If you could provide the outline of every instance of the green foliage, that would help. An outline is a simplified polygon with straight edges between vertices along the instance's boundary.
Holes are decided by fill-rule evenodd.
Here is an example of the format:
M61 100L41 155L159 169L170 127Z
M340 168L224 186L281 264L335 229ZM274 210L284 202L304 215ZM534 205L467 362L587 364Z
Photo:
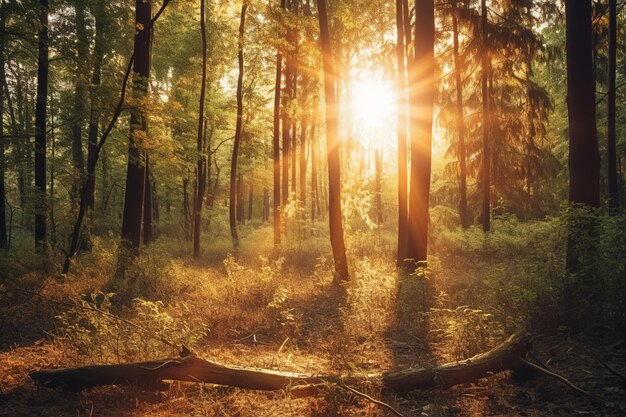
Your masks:
M165 339L177 345L184 344L193 348L208 332L199 321L187 323L165 311L163 303L137 299L133 300L133 307L127 319L140 327L131 326L110 316L114 294L97 291L75 301L75 306L57 316L58 325L56 334L59 341L66 346L65 352L74 360L81 361L86 358L90 363L123 362L149 359L172 353L159 339Z

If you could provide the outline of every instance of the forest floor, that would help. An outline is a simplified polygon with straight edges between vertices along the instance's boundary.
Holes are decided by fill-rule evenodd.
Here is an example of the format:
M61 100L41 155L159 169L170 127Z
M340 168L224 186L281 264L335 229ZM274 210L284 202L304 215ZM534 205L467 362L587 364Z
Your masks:
M442 259L431 277L398 275L392 263L363 258L352 263L353 276L346 292L336 291L331 282L328 262L309 260L307 267L292 268L311 256L294 252L286 255L286 264L248 257L217 262L221 254L203 262L173 257L142 267L146 275L161 273L148 289L152 299L161 299L163 303L135 302L135 309L121 310L119 314L177 342L187 341L200 356L223 363L316 374L373 372L459 360L492 347L513 330L480 311L447 307L426 300L441 297L437 283L458 272L459 260ZM284 392L268 393L190 383L173 383L167 392L152 392L126 386L100 387L73 393L37 388L27 375L34 370L97 363L112 363L166 357L175 353L155 340L98 315L47 300L75 303L87 302L85 295L109 286L100 260L90 260L63 281L37 273L26 273L10 277L22 288L32 288L47 299L16 291L0 296L0 416L385 416L391 413L336 386L317 397L291 398ZM383 392L374 384L365 388L367 393L386 402L406 416L626 416L626 385L597 362L600 356L619 370L626 368L626 342L620 334L570 336L564 328L548 336L535 334L533 352L542 362L549 361L550 368L595 395L597 402L580 395L564 384L543 374L520 380L509 372L446 390L434 390L398 395ZM94 304L103 309L108 308L102 295L94 297ZM463 274L480 273L466 264ZM6 280L0 287L11 288Z

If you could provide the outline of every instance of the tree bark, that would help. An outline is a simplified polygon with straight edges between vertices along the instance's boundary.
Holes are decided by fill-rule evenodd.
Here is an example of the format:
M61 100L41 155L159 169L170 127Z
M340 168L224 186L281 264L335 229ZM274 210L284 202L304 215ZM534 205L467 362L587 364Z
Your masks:
M131 113L127 171L121 239L122 238L121 250L135 252L139 249L141 241L141 230L142 222L146 164L145 153L141 151L138 142L139 137L146 134L147 128L147 115L144 109L138 108L132 108ZM150 70L151 22L151 3L141 0L136 0L134 52L134 67L133 92L136 99L146 96L148 92ZM126 256L120 256L120 266L125 270L124 260Z
M460 362L449 363L429 368L410 368L360 376L322 375L314 376L292 372L287 372L221 364L207 361L187 352L180 358L167 358L154 361L112 365L99 365L36 371L29 374L30 378L39 386L51 388L61 387L67 390L79 390L96 386L113 385L136 385L151 389L167 389L166 380L208 383L255 390L272 391L290 389L296 392L309 384L330 383L357 385L378 381L384 389L399 392L437 388L448 388L455 385L473 382L479 379L489 377L499 372L524 368L523 361L531 347L529 336L524 333L516 333L494 349Z
M571 203L583 204L589 207L599 207L600 203L599 181L600 175L600 162L596 129L595 88L595 82L593 78L591 4L583 1L567 0L565 4L566 16L566 36L568 91L567 95L569 134L569 198Z
M41 251L45 251L46 241L47 218L46 191L46 128L47 106L48 74L48 0L39 0L40 10L38 57L37 86L36 112L35 115L35 185L38 190L38 199L35 217L35 240L36 250Z
M407 224L408 219L407 206L407 143L406 100L406 68L405 63L406 51L404 41L405 36L404 9L404 0L396 0L396 49L397 71L397 113L398 169L398 221L397 264L399 266L403 263L407 256L408 233Z
M152 178L149 156L146 151L145 158L146 163L145 168L145 173L143 210L143 244L147 246L153 241L154 237L153 209Z
M456 96L456 120L458 135L458 150L459 172L459 191L460 195L459 206L459 214L461 226L465 229L469 226L467 207L467 176L466 159L465 136L464 109L463 111L463 88L462 77L463 65L459 50L459 31L458 26L459 14L457 0L453 0L452 4L453 42L454 63Z
M434 38L435 34L434 17L434 0L421 1L415 0L415 14L416 18L415 27L414 58L408 62L414 67L410 72L411 79L410 88L410 94L413 98L411 105L411 166L409 200L408 233L408 249L407 258L412 260L413 265L426 262L427 258L429 207L429 193L431 169L432 127L433 120L434 82Z
M324 70L324 84L326 111L326 125L328 172L329 218L330 237L334 260L335 280L348 280L349 276L343 231L343 225L341 203L341 184L338 127L338 113L336 91L336 83L337 75L334 68L331 47L326 0L317 0L319 14L320 36Z
M84 173L84 159L82 137L82 132L87 109L88 77L89 47L85 21L85 2L81 0L74 1L76 36L76 67L73 112L71 119L72 143L72 155L74 167L74 172L71 191L71 195L72 203L75 208L78 203L79 195Z
M490 65L487 24L488 20L486 0L481 0L481 40L482 44L481 65L481 80L482 102L482 172L481 184L482 192L482 225L483 231L487 232L491 230L490 207L490 190L491 186L490 169L491 162L490 135L489 93L487 83L488 69Z
M0 86L0 248L4 249L8 247L6 215L6 202L5 179L5 148L4 125L4 85L6 81L5 68L4 66L5 62L5 38L3 35L0 39L0 79L2 83ZM0 6L0 31L4 31L6 18L4 7L4 2Z
M100 90L102 66L105 51L104 38L104 31L108 21L106 17L105 5L104 0L97 0L94 5L93 13L95 20L95 38L93 58L93 68L90 93L90 115L88 135L87 174L86 182L85 186L89 186L86 192L87 196L86 206L89 212L88 215L87 236L91 236L91 229L93 221L93 214L95 206L95 163L92 167L89 161L94 160L97 148L100 114L101 110L100 105Z
M244 65L244 40L245 16L248 5L244 0L241 11L239 30L239 39L238 54L239 72L237 88L237 116L235 137L231 162L230 185L229 217L232 241L235 249L239 248L239 239L237 229L236 197L237 177L237 163L242 132L243 112L243 87Z
M617 0L609 0L609 41L608 64L608 86L607 133L608 131L607 139L608 141L607 146L608 156L607 160L608 168L608 180L609 202L610 213L614 214L619 210L620 202L617 166L616 137L616 64L617 42Z
M196 259L200 253L201 216L205 189L205 180L204 176L206 159L203 155L204 145L204 134L205 130L204 125L204 109L206 89L207 67L207 44L205 22L205 0L200 0L200 27L202 43L202 72L200 92L199 107L197 138L197 181L198 185L194 206L194 226L193 249L193 255Z
M279 245L281 242L281 224L280 205L281 201L280 166L280 118L281 90L282 68L282 53L278 47L276 58L276 73L274 103L273 130L273 219L274 245ZM284 12L285 6L285 0L281 0L280 7Z

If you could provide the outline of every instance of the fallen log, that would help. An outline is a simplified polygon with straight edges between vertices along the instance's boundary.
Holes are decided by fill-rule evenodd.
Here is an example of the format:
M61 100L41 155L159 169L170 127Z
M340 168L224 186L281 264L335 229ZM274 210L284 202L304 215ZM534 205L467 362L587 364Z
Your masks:
M429 368L411 368L403 370L374 374L340 376L336 375L309 375L297 373L219 364L205 360L184 349L180 358L167 358L154 361L113 365L100 365L37 371L28 374L37 385L51 388L58 387L70 390L77 390L96 386L129 384L154 389L164 389L168 386L164 381L172 380L215 384L255 390L273 391L294 388L301 392L306 392L303 386L324 383L361 384L367 381L379 381L383 388L398 392L436 388L447 388L454 385L472 382L506 370L511 370L524 367L523 361L531 346L529 337L526 333L520 332L513 335L494 349L460 362L446 364Z

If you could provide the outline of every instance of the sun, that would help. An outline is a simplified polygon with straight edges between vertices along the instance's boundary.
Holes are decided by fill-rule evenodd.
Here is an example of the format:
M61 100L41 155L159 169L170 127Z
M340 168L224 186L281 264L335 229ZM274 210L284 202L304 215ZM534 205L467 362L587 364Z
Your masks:
M374 74L363 74L362 76L353 80L351 84L350 103L350 108L353 124L353 135L365 145L379 147L382 141L386 139L387 135L392 134L395 128L396 100L393 84L391 81L376 77Z

